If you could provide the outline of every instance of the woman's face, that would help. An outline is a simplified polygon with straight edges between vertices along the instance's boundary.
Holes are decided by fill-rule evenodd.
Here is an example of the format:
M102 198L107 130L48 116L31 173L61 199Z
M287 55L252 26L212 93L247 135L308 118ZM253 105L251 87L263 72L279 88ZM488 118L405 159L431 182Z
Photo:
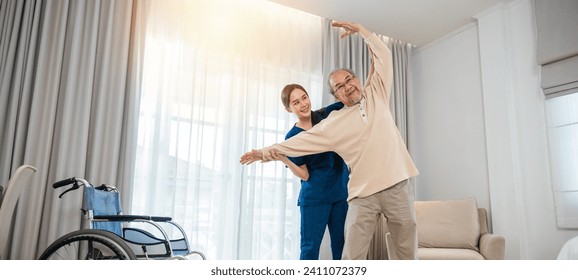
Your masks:
M291 93L289 97L289 108L286 110L295 114L299 119L306 118L310 117L311 113L311 105L309 97L307 93L300 89L296 88Z

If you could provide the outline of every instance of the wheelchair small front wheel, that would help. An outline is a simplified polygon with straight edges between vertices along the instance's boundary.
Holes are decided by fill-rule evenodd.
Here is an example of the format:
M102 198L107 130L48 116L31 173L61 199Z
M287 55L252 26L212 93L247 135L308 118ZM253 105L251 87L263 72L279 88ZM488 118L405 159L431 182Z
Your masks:
M133 260L137 259L134 253L121 237L111 232L103 230L91 229L82 229L67 234L61 237L51 244L39 257L40 260Z

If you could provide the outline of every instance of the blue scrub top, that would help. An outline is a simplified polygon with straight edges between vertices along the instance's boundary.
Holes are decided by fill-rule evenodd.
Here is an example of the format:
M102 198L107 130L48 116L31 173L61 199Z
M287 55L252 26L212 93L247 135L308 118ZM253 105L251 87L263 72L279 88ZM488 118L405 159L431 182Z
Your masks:
M333 152L325 152L318 154L296 157L287 157L294 163L299 166L306 164L308 169L309 175L308 181L301 180L301 188L298 200L298 206L330 204L338 201L348 199L347 186L349 178L349 171L347 166L341 157L337 154ZM337 102L319 110L312 112L312 124L315 125L328 116L333 111L343 108L343 103ZM285 139L288 139L298 134L304 130L294 125L292 129L287 133Z

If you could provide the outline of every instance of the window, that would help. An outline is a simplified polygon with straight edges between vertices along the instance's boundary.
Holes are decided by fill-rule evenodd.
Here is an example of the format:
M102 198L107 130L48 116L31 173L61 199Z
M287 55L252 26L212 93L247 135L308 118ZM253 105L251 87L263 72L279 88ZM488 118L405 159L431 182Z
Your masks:
M546 100L546 107L548 127L551 174L555 201L558 226L562 228L578 228L578 92L574 93L552 98Z

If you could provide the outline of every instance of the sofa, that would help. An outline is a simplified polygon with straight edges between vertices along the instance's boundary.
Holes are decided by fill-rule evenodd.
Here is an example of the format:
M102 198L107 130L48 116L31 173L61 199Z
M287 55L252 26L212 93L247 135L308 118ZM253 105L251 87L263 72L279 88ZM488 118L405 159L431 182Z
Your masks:
M504 259L505 245L504 237L488 232L488 219L486 209L477 207L476 199L471 198L466 199L434 201L414 201L418 236L418 259L425 260L498 260Z

